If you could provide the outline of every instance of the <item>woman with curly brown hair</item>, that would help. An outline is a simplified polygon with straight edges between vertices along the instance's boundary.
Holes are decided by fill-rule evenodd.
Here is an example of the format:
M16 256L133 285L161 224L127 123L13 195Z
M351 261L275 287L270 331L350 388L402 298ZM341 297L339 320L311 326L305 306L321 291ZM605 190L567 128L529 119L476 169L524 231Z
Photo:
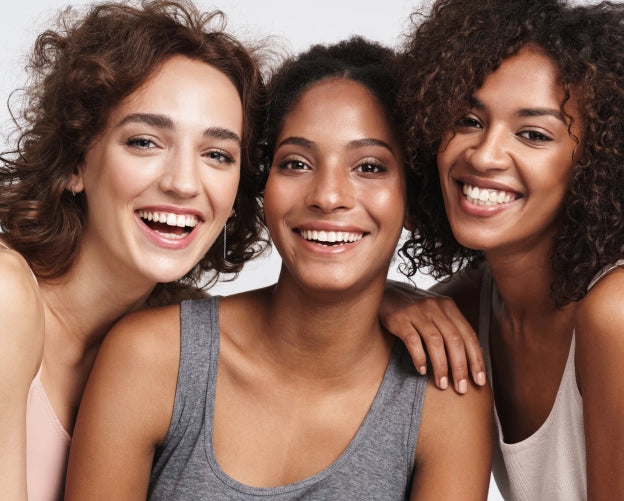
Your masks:
M141 307L145 302L160 303L198 292L197 281L202 273L236 272L255 251L260 232L256 174L251 159L262 123L264 89L257 64L251 52L224 32L221 13L200 14L191 3L156 1L133 5L124 2L99 4L76 16L74 11L64 11L58 31L47 30L38 37L30 65L32 80L21 135L14 151L4 154L0 175L0 222L3 234L0 252L0 464L0 499L61 500L70 438L83 389L103 336L124 313Z
M440 0L412 33L407 53L403 106L409 121L410 154L419 179L410 188L418 207L415 232L402 250L414 267L429 268L437 278L451 277L435 289L452 296L481 337L495 397L494 475L506 499L624 499L624 392L624 331L624 115L624 5L608 3L578 7L552 0ZM395 315L409 317L409 309Z

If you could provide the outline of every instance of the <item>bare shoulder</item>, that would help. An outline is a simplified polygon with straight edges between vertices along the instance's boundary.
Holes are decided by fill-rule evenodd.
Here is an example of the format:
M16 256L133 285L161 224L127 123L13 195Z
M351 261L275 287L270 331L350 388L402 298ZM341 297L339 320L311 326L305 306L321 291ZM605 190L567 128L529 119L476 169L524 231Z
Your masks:
M173 364L177 367L179 360L180 332L180 308L178 304L146 309L131 313L122 318L111 330L105 338L97 358L104 359L110 357L130 364L134 367L141 367L145 370L161 371L169 364Z
M15 370L25 373L26 377L30 374L32 378L39 365L41 358L45 328L45 316L42 295L31 270L23 257L15 251L0 247L0 308L2 312L2 320L0 324L0 364L15 374Z
M438 390L430 379L427 387L416 454L416 469L411 499L425 500L442 499L450 499L481 500L486 498L489 481L491 464L492 424L492 398L489 386L477 387L474 383L467 393L462 395L450 390L444 391Z
M601 278L580 302L576 311L576 320L575 325L583 327L588 327L595 326L597 335L604 331L620 330L624 329L624 325L621 320L624 320L624 268L617 268Z
M595 364L601 366L601 371L608 369L608 363L612 360L614 372L621 364L618 354L624 354L624 268L617 268L601 278L579 303L575 311L575 334L577 346L577 362L579 371L587 377L592 377L593 372L583 370L585 366L591 367Z

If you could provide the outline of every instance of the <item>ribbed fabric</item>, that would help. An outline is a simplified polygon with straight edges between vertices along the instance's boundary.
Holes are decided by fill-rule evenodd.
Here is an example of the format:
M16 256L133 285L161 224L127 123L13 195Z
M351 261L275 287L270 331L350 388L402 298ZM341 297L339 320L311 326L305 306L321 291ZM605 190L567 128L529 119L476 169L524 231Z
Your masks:
M273 488L260 488L244 485L229 477L218 465L213 448L212 429L219 343L218 297L204 300L183 302L181 308L181 358L173 414L169 430L162 447L157 452L151 478L148 499L153 500L209 500L213 501L274 499L285 500L305 499L314 500L375 500L404 500L409 493L414 467L414 457L427 378L416 373L407 351L400 342L396 342L383 381L369 410L354 438L337 460L324 470L298 482Z

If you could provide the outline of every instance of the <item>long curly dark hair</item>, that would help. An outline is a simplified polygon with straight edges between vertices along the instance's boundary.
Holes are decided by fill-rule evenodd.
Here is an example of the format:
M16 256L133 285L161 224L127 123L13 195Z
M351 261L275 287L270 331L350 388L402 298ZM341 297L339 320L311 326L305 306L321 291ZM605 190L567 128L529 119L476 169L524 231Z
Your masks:
M551 256L555 278L551 286L552 297L559 306L581 299L585 294L590 281L601 268L624 256L624 5L606 2L589 6L573 6L557 0L438 0L428 15L414 14L412 20L415 26L407 41L404 68L404 84L400 99L407 123L408 150L415 181L409 187L417 204L416 228L400 251L409 263L408 274L413 275L419 269L426 270L438 279L448 277L461 268L479 263L484 257L482 253L463 247L455 240L445 214L436 162L436 155L443 136L469 110L472 95L501 63L527 45L539 47L556 64L564 94L561 111L573 91L578 101L578 109L582 122L581 153L575 165L562 212L562 222L553 242Z
M19 138L14 149L3 153L0 159L0 225L6 242L24 256L38 277L57 278L67 272L79 251L87 213L88 201L84 193L74 197L66 189L70 179L84 160L87 151L105 127L112 109L143 84L170 56L181 55L207 63L224 73L234 84L241 98L243 110L243 142L240 183L235 203L236 216L229 220L227 240L228 255L224 260L222 235L194 269L174 285L196 284L200 277L215 280L219 272L234 273L263 247L257 146L263 125L265 98L265 88L259 66L260 48L246 47L224 32L225 18L221 12L202 13L189 1L154 0L134 3L123 1L93 5L83 13L70 8L60 14L57 27L38 35L28 66L30 81L24 92L24 107L17 119Z

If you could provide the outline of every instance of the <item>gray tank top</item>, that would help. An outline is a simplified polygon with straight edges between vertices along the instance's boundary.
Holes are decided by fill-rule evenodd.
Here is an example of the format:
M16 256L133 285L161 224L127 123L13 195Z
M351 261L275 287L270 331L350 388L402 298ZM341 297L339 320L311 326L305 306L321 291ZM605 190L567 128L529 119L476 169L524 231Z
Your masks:
M180 365L172 418L165 440L156 452L149 487L148 500L247 500L268 499L291 500L299 499L322 500L404 500L409 495L414 468L414 458L427 378L416 373L408 353L403 344L397 340L382 382L373 403L352 441L335 462L317 474L294 483L272 488L256 488L239 483L222 471L217 462L213 447L212 430L219 344L218 297L183 302L181 306L181 344Z

